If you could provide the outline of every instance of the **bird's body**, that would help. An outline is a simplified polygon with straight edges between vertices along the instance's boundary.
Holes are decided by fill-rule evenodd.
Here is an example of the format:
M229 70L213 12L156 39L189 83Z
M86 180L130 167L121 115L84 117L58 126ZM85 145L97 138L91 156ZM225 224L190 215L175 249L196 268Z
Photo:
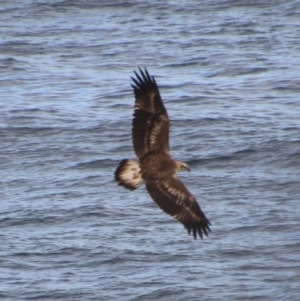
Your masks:
M192 232L195 239L199 235L202 239L202 231L206 236L210 230L209 225L209 221L205 216L197 202L177 176L177 172L181 170L189 170L188 165L183 162L173 160L170 155L169 150L169 119L154 78L150 76L146 69L143 72L140 68L140 74L135 72L136 78L132 78L135 97L135 107L132 130L133 146L139 162L127 159L122 160L115 172L115 180L122 186L128 189L133 190L145 183L147 191L160 208L183 224L190 234Z
M176 166L175 162L172 160L169 154L165 154L165 152L162 156L161 153L157 153L153 152L142 157L139 162L141 170L142 178L149 181L154 180L162 180L170 177L174 174Z

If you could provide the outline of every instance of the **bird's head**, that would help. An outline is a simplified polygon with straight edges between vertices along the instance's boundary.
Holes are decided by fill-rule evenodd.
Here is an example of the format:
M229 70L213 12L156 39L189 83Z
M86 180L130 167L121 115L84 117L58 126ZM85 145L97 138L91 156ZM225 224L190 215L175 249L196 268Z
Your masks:
M190 169L188 165L189 164L187 164L184 162L179 161L175 161L176 163L176 171L180 171L185 170L190 171Z

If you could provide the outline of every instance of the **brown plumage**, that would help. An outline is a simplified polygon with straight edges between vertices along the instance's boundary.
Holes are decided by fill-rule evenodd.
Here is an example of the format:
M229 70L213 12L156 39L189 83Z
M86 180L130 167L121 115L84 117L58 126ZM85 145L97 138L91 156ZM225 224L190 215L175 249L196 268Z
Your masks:
M135 94L135 103L132 127L133 148L138 158L139 162L133 160L123 159L119 165L115 172L115 180L122 186L128 189L133 190L145 183L147 190L152 198L162 210L182 223L190 235L191 231L196 240L197 234L202 238L204 234L208 236L210 222L202 211L196 200L186 188L177 175L177 171L184 170L189 170L188 165L183 162L173 160L169 153L169 118L160 95L159 90L154 77L149 75L148 71L139 69L140 73L135 72L135 78L132 78L133 82L132 86Z

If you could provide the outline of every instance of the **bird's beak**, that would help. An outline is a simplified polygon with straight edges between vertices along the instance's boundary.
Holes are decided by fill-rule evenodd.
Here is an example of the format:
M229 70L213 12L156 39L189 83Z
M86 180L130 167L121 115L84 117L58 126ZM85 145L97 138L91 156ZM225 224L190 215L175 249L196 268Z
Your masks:
M188 165L183 168L189 172L190 172L190 169Z

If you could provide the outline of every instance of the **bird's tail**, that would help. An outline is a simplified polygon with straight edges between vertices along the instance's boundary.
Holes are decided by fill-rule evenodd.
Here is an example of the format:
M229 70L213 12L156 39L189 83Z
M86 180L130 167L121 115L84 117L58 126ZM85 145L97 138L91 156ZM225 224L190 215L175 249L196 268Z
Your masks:
M120 163L116 170L114 174L115 175L115 179L118 183L118 185L122 186L128 189L133 190L137 188L141 185L142 185L144 181L143 180L140 172L140 168L139 163L133 160L125 159L123 159Z

